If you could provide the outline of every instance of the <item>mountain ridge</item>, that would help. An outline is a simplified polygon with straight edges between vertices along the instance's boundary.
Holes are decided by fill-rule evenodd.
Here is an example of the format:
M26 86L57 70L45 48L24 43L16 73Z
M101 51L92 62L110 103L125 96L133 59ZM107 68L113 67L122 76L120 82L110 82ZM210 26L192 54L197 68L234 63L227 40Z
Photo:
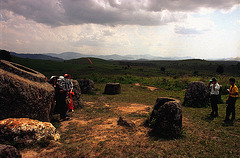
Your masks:
M182 60L195 59L197 58L189 57L191 56L181 57L163 57L153 56L149 54L133 55L120 55L116 54L106 55L93 55L85 54L74 52L64 52L59 54L57 53L36 54L24 54L12 52L10 52L10 54L18 57L25 58L36 59L47 60L60 61L76 59L81 58L86 58L90 57L103 59L106 60L137 60L141 61L148 60ZM211 59L207 59L205 60L213 61L217 60L218 61L240 61L240 57L237 57L233 58L221 58Z
M61 58L55 57L43 54L21 54L13 52L10 52L10 56L11 55L23 58L35 59L46 60L61 61L65 61Z
M120 55L116 54L106 55L88 55L80 53L74 52L64 52L59 54L55 53L47 53L47 55L55 57L63 58L61 59L68 60L75 59L85 57L92 57L99 58L107 60L178 60L189 59L193 59L193 58L188 56L186 57L161 57L153 56L148 54L138 55Z

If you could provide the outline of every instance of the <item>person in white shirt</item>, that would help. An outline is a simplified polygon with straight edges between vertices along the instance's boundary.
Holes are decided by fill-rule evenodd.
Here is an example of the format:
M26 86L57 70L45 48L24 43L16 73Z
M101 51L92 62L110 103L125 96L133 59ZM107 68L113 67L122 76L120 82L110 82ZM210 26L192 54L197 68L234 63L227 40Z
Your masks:
M211 103L212 111L210 115L212 117L218 117L218 104L217 106L219 99L218 95L219 95L220 86L217 82L217 79L216 78L212 78L212 81L211 79L208 85L209 90L210 88L210 99Z

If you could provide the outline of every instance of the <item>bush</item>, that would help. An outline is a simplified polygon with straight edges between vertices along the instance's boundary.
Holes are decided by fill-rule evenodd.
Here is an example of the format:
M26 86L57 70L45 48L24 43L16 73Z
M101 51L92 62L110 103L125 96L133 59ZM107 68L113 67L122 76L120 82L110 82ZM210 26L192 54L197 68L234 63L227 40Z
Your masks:
M5 50L0 50L0 59L7 60L7 61L11 61L11 57L10 52L9 52Z

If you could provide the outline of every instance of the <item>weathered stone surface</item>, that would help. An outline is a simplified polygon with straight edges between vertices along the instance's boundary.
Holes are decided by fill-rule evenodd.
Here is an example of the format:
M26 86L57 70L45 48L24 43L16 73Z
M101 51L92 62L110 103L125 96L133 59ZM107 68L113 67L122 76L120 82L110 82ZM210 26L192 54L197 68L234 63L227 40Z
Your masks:
M50 136L54 138L54 140L59 140L60 136L56 131L56 129L51 123L47 122L43 122L26 118L8 118L10 119L1 120L0 123L0 141L2 142L6 142L6 141L10 142L14 142L16 144L21 144L28 145L37 141L41 139L41 138L45 138Z
M93 92L94 88L94 82L92 80L86 79L81 79L79 82L79 83L81 90L82 93L85 94L92 92Z
M81 90L79 84L77 80L72 80L73 84L73 90L74 94L73 99L73 103L74 109L82 108L83 106L83 102L81 96Z
M171 137L173 137L177 136L181 134L182 124L182 110L180 101L176 99L160 97L161 98L157 98L156 103L153 109L148 120L149 125L153 130L154 132Z
M20 153L19 152L15 147L8 145L4 145L0 144L0 158L20 158L22 157Z
M205 83L203 82L198 81L194 81L189 84L186 91L184 100L183 105L183 106L192 107L206 107L208 106L209 98L209 91Z
M50 121L53 111L55 105L54 102L54 97L55 93L54 89L50 84L45 81L45 76L33 70L15 63L9 62L0 59L0 101L1 99L0 106L0 120L7 118L30 118L39 120L44 121Z
M104 95L105 94L111 94L109 95L120 94L121 92L121 88L120 83L107 83L105 87Z
M131 128L135 128L136 127L134 123L130 120L123 117L119 117L119 120L117 121L118 125L123 126L130 127Z

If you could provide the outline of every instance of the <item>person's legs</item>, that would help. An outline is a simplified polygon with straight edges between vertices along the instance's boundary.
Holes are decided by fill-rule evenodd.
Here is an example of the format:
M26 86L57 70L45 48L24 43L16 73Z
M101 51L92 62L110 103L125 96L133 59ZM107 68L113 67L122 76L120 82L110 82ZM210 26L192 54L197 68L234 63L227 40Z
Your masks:
M231 105L229 103L226 108L226 116L225 120L228 121L231 113Z
M210 114L212 117L214 114L214 110L215 112L214 107L214 99L213 94L210 98L211 105L212 111Z
M231 108L232 116L231 120L235 120L235 108L236 98L232 98L232 104L231 102L232 105L231 107L232 109Z
M213 95L211 97L211 103L212 109L211 116L217 117L218 115L218 104L217 106L218 100L218 96L214 95Z
M232 112L232 120L236 119L235 118L235 106L236 98L230 97L229 96L229 100L228 98L229 102L227 106L226 113L226 119L224 120L229 120L229 118Z
M67 116L67 109L68 111L67 105L65 100L66 98L66 93L65 93L61 94L60 111L60 119L65 119Z
M215 106L214 109L215 107L215 112L214 117L218 117L218 108L217 101L214 106Z

